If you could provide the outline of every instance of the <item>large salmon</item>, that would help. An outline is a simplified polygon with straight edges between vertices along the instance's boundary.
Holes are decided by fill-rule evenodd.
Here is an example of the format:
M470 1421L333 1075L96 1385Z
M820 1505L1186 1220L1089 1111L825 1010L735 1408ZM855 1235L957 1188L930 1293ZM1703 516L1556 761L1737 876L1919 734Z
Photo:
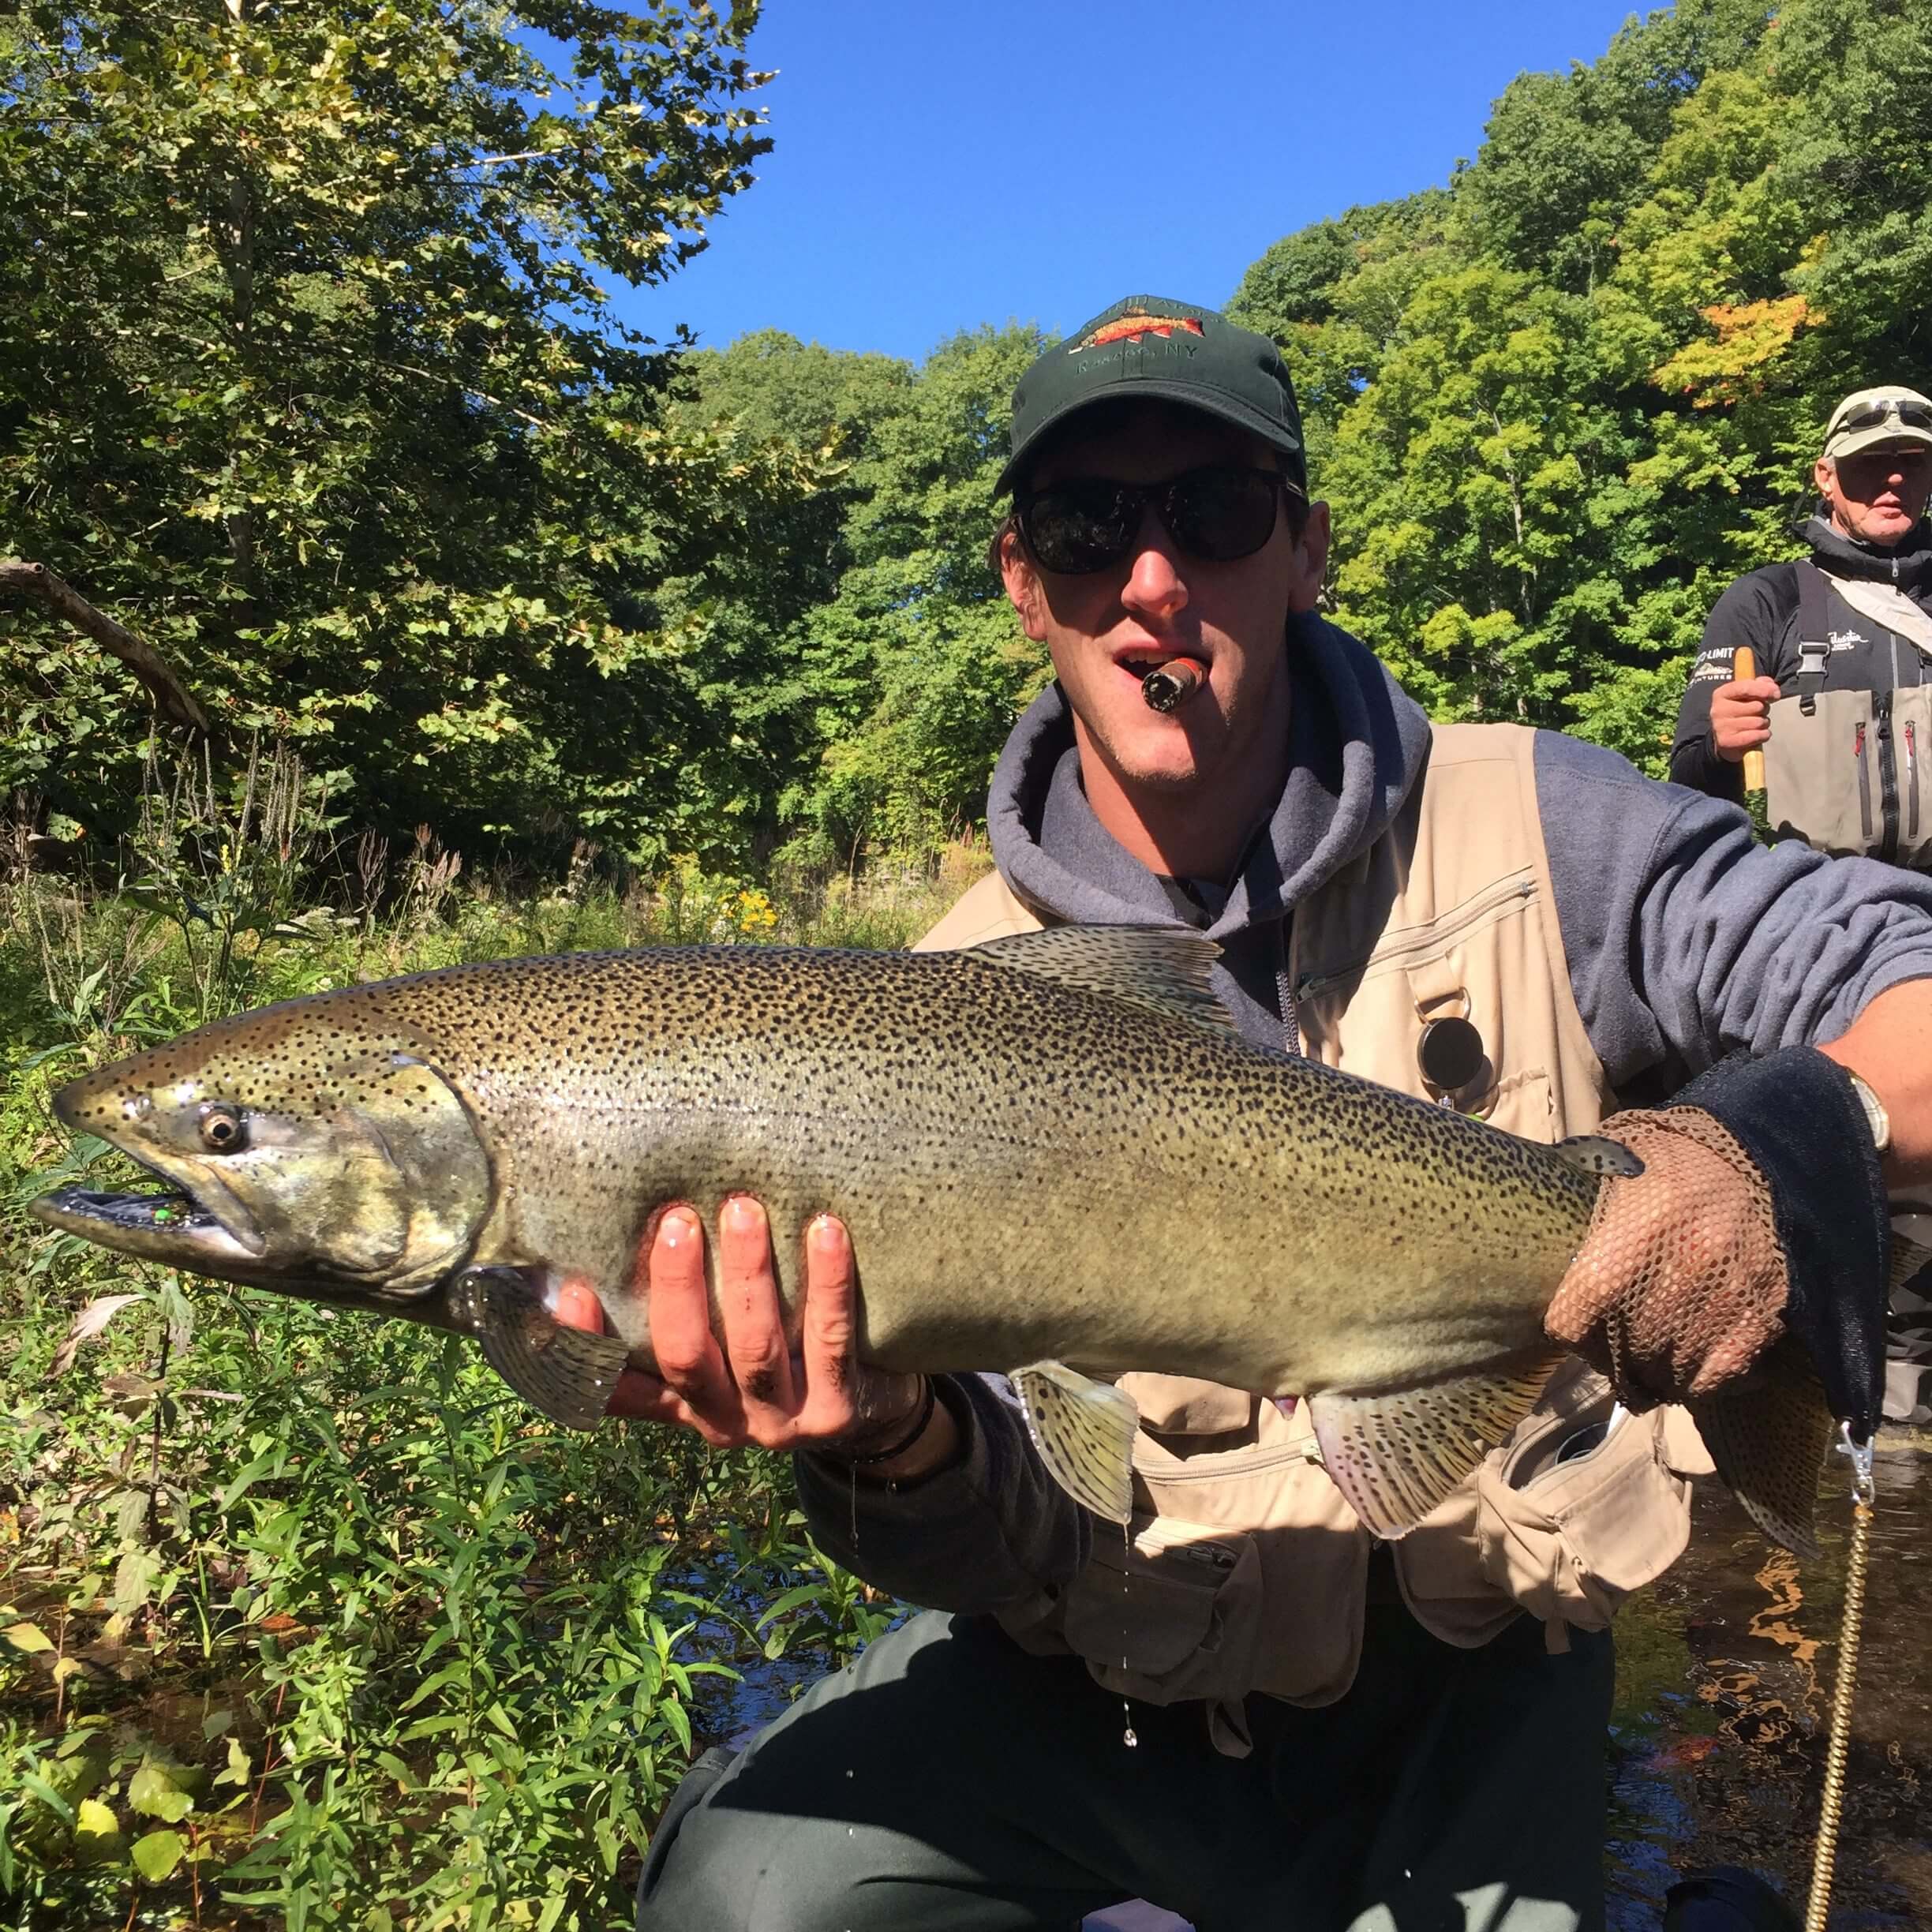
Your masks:
M1604 1173L1638 1170L1624 1149L1599 1138L1548 1147L1237 1036L1208 987L1211 943L1171 931L1062 928L948 953L683 947L465 966L294 1001L218 1022L66 1086L58 1112L159 1174L168 1191L133 1196L67 1188L35 1204L43 1220L109 1247L217 1278L467 1330L507 1381L551 1417L590 1427L625 1361L652 1365L647 1305L632 1288L638 1243L653 1209L687 1201L710 1222L735 1191L763 1201L792 1319L803 1229L823 1211L848 1223L861 1271L863 1357L893 1368L1012 1371L1054 1475L1091 1507L1126 1519L1133 1405L1099 1379L1152 1368L1307 1400L1327 1469L1365 1524L1395 1536L1426 1515L1530 1410L1555 1361L1541 1318L1586 1231ZM1706 1428L1721 1470L1780 1541L1803 1544L1829 1420L1803 1376L1756 1395L1745 1433ZM614 1333L597 1336L556 1324L548 1312L566 1275L593 1283Z

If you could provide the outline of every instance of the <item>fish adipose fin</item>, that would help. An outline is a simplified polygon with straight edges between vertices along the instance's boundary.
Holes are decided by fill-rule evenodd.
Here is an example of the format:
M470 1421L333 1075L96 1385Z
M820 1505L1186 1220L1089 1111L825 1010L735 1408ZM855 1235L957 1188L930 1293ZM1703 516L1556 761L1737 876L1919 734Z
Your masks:
M1775 1345L1749 1373L1688 1405L1718 1474L1757 1526L1769 1538L1806 1560L1816 1560L1821 1553L1816 1535L1816 1508L1820 1475L1837 1428L1821 1384L1801 1346L1788 1339Z
M1555 1144L1552 1151L1573 1167L1588 1175L1634 1178L1644 1172L1644 1163L1622 1143L1606 1136L1588 1135L1568 1137Z
M1097 1515L1125 1526L1132 1515L1132 1447L1138 1425L1138 1409L1133 1398L1116 1387L1086 1377L1056 1361L1045 1361L1016 1370L1010 1378L1020 1399L1032 1440L1055 1481L1077 1502Z
M967 949L1003 966L1224 1033L1233 1031L1232 1017L1212 990L1208 971L1221 952L1218 945L1197 933L1174 928L1066 926L997 938Z
M1372 1395L1328 1391L1305 1398L1327 1471L1365 1527L1381 1538L1398 1538L1435 1510L1529 1414L1563 1357L1555 1354L1509 1372L1472 1374Z
M572 1429L590 1430L603 1420L607 1401L627 1359L627 1349L618 1338L565 1326L549 1314L520 1271L507 1267L477 1267L464 1271L453 1286L451 1300L457 1325L474 1335L487 1361L519 1395L550 1419Z

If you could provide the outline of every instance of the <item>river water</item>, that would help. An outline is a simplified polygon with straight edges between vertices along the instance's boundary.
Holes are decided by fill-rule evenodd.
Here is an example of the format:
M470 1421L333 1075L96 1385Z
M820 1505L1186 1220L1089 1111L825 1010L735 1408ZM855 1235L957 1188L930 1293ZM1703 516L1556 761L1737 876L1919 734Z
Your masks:
M1619 1671L1607 1866L1612 1927L1623 1932L1656 1926L1667 1887L1687 1870L1728 1863L1751 1868L1777 1884L1802 1914L1808 1888L1829 1724L1850 1516L1848 1464L1834 1456L1820 1503L1822 1563L1805 1565L1769 1546L1717 1484L1702 1485L1692 1547L1659 1583L1626 1605L1617 1619ZM1882 1433L1874 1467L1877 1498L1848 1778L1831 1920L1835 1928L1932 1927L1932 1434Z

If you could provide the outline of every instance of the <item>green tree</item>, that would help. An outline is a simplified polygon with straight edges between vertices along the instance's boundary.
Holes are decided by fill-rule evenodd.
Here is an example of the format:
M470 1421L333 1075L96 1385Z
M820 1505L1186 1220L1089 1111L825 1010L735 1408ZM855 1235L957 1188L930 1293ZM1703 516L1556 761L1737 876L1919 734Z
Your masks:
M642 852L678 841L691 809L679 746L705 713L698 680L638 592L737 528L747 493L790 485L671 425L663 404L673 358L610 324L597 276L658 281L702 245L702 227L764 148L743 47L756 6L721 21L705 0L653 0L637 11L568 0L529 0L513 13L481 0L392 0L292 7L268 0L186 0L170 9L106 0L22 7L0 42L0 232L25 241L0 253L0 525L8 550L46 561L173 658L224 732L268 728L339 769L365 817L517 843L544 826L597 830ZM0 784L32 785L92 824L125 800L139 754L138 709L125 680L87 647L17 613L0 616L0 680L27 698L0 735Z
M1019 633L985 552L1000 515L993 487L1007 453L1007 410L1014 383L1046 344L1036 329L1008 326L964 333L942 345L923 365L904 407L878 421L871 453L854 473L865 494L848 517L844 534L852 559L834 598L810 616L799 683L822 748L818 768L786 803L801 827L798 850L821 862L849 860L868 846L926 847L979 819L987 781L1012 720L1048 676L1043 655Z
M1932 16L1919 0L1793 0L1773 20L1757 0L1692 0L1625 28L1599 62L1515 81L1496 105L1482 150L1445 191L1350 213L1276 243L1244 279L1234 309L1280 340L1306 392L1316 485L1336 509L1334 605L1440 716L1501 716L1572 726L1659 769L1691 653L1716 597L1742 571L1796 552L1819 431L1833 402L1849 388L1892 378L1921 386L1930 343L1921 294L1932 260L1927 143L1932 130Z
M1761 0L1683 0L1683 4L1630 22L1594 64L1574 63L1567 73L1526 73L1511 83L1495 105L1477 159L1457 182L1463 212L1480 245L1512 268L1548 272L1567 290L1586 290L1610 266L1622 212L1638 197L1676 110L1711 69L1742 62L1765 32L1769 13Z
M1350 210L1335 221L1317 223L1279 242L1246 272L1227 310L1233 319L1274 337L1281 345L1295 383L1312 469L1323 470L1338 423L1401 339L1402 320L1413 292L1444 261L1454 198L1443 189L1428 189L1405 200Z

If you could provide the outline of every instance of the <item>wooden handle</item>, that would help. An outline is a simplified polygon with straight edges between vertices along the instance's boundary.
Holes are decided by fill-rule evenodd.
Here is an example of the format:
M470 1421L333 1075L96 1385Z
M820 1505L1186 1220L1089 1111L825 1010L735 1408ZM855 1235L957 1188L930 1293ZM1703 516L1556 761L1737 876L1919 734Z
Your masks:
M1743 781L1747 792L1765 788L1765 757L1762 750L1754 749L1747 751L1743 760ZM1750 646L1739 646L1734 654L1733 679L1738 681L1748 681L1756 676L1754 653Z

